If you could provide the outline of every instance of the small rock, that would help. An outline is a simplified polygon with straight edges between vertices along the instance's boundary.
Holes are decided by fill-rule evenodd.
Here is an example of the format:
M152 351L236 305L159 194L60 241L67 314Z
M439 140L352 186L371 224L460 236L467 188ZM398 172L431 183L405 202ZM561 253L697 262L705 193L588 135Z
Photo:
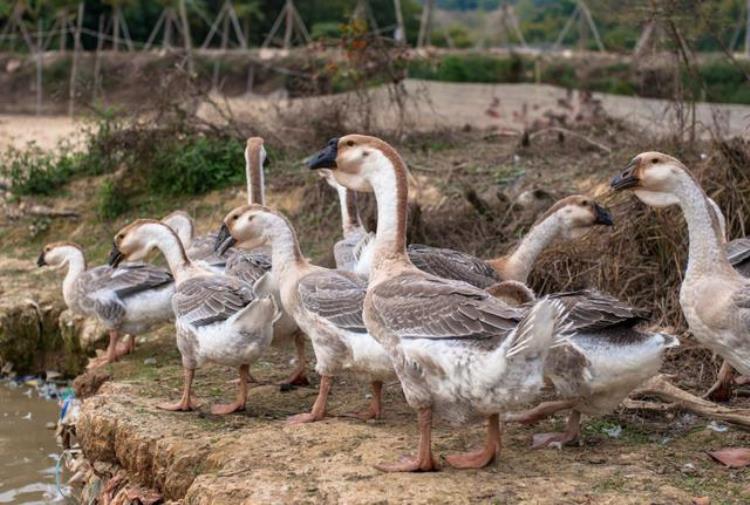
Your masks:
M705 496L701 497L696 497L692 499L692 505L710 505L711 501L709 497Z
M729 430L729 427L725 424L714 421L712 421L707 425L707 429L719 433L723 433Z
M56 423L52 422L49 422L45 423L45 429L51 430L55 430L57 426Z
M143 363L145 364L143 365L150 365L148 366L156 365L157 361L156 358L152 357L150 357L145 359L144 359Z
M623 431L623 429L621 426L617 425L617 426L605 428L602 428L602 431L611 438L616 438L614 439L620 438L621 435Z
M680 470L683 474L692 475L696 474L697 473L697 469L695 465L691 463L687 463L682 466Z
M589 456L586 460L588 463L597 465L601 464L605 464L607 460L606 459L605 457L598 455L591 455L593 456Z

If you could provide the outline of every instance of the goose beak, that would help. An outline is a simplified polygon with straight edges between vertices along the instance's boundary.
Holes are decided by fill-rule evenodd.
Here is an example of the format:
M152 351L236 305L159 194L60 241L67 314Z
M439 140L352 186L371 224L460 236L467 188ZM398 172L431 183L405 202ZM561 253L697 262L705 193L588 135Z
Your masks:
M621 174L616 175L612 180L610 186L615 191L619 191L635 187L639 185L640 179L634 174L639 165L639 160L635 157L623 170Z
M38 267L42 267L47 265L46 261L45 260L45 253L43 252L41 252L36 262Z
M217 254L222 255L231 247L235 245L237 241L231 234L226 224L222 224L214 244L214 250Z
M330 139L325 148L324 148L307 160L308 167L312 170L324 168L337 168L336 160L338 152L337 151L339 138L335 137Z
M123 261L125 257L123 253L118 249L116 244L113 243L113 245L109 255L108 262L109 266L115 268Z
M607 226L613 226L614 224L612 216L608 209L595 203L595 214L596 214L594 223Z

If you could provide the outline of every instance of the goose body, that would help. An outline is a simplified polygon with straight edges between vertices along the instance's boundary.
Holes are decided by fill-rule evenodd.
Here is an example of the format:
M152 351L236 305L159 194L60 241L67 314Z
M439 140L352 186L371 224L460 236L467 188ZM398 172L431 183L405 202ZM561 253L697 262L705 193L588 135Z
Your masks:
M567 311L571 346L550 351L545 366L545 376L553 384L557 397L556 401L546 402L526 412L509 416L507 420L536 421L561 410L572 410L565 433L549 433L535 436L534 447L555 446L559 447L578 438L580 431L580 415L601 416L612 412L634 389L659 372L666 350L680 344L676 337L661 333L637 330L637 325L644 321L642 312L635 309L611 296L596 291L587 290L549 295L551 299L559 301Z
M479 452L447 457L449 464L461 468L477 468L487 465L496 455L500 446L499 413L533 401L543 385L544 362L550 348L566 344L561 332L564 316L560 304L546 300L540 301L530 310L507 305L483 290L461 281L440 278L417 269L406 254L406 235L407 177L405 165L394 149L380 139L358 135L349 135L340 139L334 139L310 161L310 168L331 168L338 182L351 189L374 192L377 203L378 223L370 273L363 308L363 318L366 328L388 353L409 405L419 412L420 440L417 455L400 463L377 466L384 471L427 471L437 469L431 450L431 427L433 415L460 425L483 417L488 420L487 445Z
M110 332L110 344L105 360L97 365L111 362L120 357L116 346L121 334L131 334L131 351L134 344L135 335L146 332L155 326L172 320L171 300L175 287L172 275L166 270L144 263L125 264L117 268L102 266L87 269L84 253L80 247L70 242L58 242L45 246L38 260L40 266L47 265L68 267L63 284L63 296L68 308L81 315L98 319Z
M307 422L319 420L325 415L325 404L332 379L343 371L348 370L366 378L372 383L375 394L371 411L372 416L380 416L380 389L383 381L394 376L393 368L384 349L366 330L362 317L362 305L366 291L367 282L353 273L342 270L332 270L310 264L302 255L294 230L288 220L279 213L261 206L250 205L237 208L230 212L224 222L227 231L237 242L254 241L271 245L273 262L271 281L277 284L281 304L300 328L304 328L312 343L316 358L316 370L322 377L319 396L312 412L294 417L293 422Z
M247 395L247 381L250 365L265 351L272 339L274 321L278 318L279 312L273 297L258 297L252 286L238 279L222 274L217 274L191 261L187 256L180 240L170 227L157 221L138 220L124 228L116 235L110 262L116 265L121 260L129 257L146 255L152 248L158 248L165 256L176 281L175 292L172 301L176 322L176 338L185 374L183 396L177 404L165 404L160 407L170 410L190 410L192 406L190 395L194 370L207 362L237 367L240 371L240 389L237 400L231 404L215 406L212 411L217 414L225 414L244 409Z

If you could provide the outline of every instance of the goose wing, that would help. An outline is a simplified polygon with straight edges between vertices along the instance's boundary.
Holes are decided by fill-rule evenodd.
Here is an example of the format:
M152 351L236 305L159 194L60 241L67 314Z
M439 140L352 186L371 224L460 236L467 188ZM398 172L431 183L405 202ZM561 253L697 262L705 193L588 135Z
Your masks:
M186 252L188 256L191 260L201 260L213 266L219 267L224 265L226 258L216 254L214 248L217 236L217 232L212 232L197 236L193 239L190 246ZM231 251L232 249L227 250Z
M129 263L121 266L113 270L107 286L114 290L118 297L124 299L144 291L164 286L173 282L173 277L168 270L151 265L142 263Z
M741 274L746 277L750 277L750 238L740 238L731 241L726 244L726 250L727 258L735 269Z
M500 342L510 334L529 309L507 306L484 291L465 283L416 274L409 274L399 276L379 284L371 290L371 306L386 330L402 339L443 339Z
M417 268L438 277L467 282L472 285L483 289L500 281L498 276L494 269L481 259L466 253L450 249L439 248L418 244L413 244L408 247L409 257Z
M270 256L262 252L256 251L251 251L235 250L226 261L226 273L252 285L267 272L271 270L272 264Z
M221 275L191 278L179 285L173 299L173 305L177 317L195 327L201 327L224 321L231 317L252 302L256 297L251 286L237 279Z
M641 310L621 301L610 295L594 290L580 290L553 294L549 298L561 301L568 312L568 321L573 331L584 332L591 332L631 327L645 319L648 311Z
M336 326L345 330L357 333L363 333L367 332L362 316L363 306L367 288L367 282L355 275L348 272L337 270L330 270L307 275L298 283L298 291L301 304L309 311L322 318L326 319Z

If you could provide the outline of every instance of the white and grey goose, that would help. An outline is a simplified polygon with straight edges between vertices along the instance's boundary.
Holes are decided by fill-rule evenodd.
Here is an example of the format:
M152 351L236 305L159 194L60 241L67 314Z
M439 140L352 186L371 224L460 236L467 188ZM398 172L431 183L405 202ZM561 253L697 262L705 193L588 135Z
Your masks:
M236 401L225 405L214 405L211 410L216 414L228 414L245 408L249 367L265 351L272 339L273 324L280 314L273 297L257 297L252 286L233 277L215 273L192 262L187 256L180 240L171 228L159 221L140 219L123 228L116 234L109 264L116 265L123 260L143 257L156 247L165 256L174 277L176 286L172 304L176 320L176 334L177 346L181 354L184 373L184 386L182 396L178 402L158 405L161 409L186 411L194 408L191 393L194 370L207 361L239 368L239 390Z
M463 424L484 417L488 422L487 442L479 451L447 457L448 464L461 468L478 468L489 464L500 449L499 413L529 404L536 398L544 382L543 375L544 363L550 348L568 343L561 332L565 317L560 303L542 299L530 311L509 306L480 289L463 282L440 278L417 269L408 258L406 251L407 168L392 146L377 138L359 135L349 135L332 141L309 161L310 168L330 168L339 183L356 191L374 191L377 203L378 219L372 268L364 303L363 318L368 331L388 352L410 406L418 411L420 438L417 456L396 463L377 465L382 471L428 471L436 469L431 447L431 429L433 413L454 423Z
M349 271L354 271L358 260L357 250L362 247L363 240L369 239L368 234L361 222L358 210L356 192L348 189L338 183L329 169L320 169L319 173L332 188L336 190L339 201L343 238L335 243L333 250L337 269Z
M36 263L40 266L46 265L68 269L62 284L63 297L68 308L78 314L98 319L109 331L109 346L103 359L93 360L90 366L99 366L116 361L120 357L134 348L136 335L143 333L155 326L169 321L173 318L171 299L174 292L174 284L172 276L168 271L148 264L128 264L115 269L105 265L88 269L83 249L73 242L56 242L45 245ZM117 345L122 334L130 334L130 343L124 350Z
M679 205L687 223L689 242L689 255L687 267L680 290L680 304L691 332L699 342L722 357L732 366L746 376L750 373L750 279L745 278L733 268L727 257L720 221L705 193L688 169L677 159L659 152L644 152L635 157L620 174L614 177L610 185L615 191L632 190L639 199L648 205L655 207Z
M660 371L666 349L680 345L676 337L662 333L639 330L638 325L645 322L645 313L606 294L591 290L551 294L550 299L562 302L568 312L570 340L574 345L551 350L545 364L545 376L553 384L558 400L543 403L525 412L512 414L505 419L526 422L535 422L561 410L571 410L565 432L534 435L533 448L558 447L577 440L580 434L581 414L600 416L610 413L637 387Z
M282 307L310 337L316 358L316 370L321 377L318 396L310 412L293 416L289 422L297 424L317 421L325 417L327 399L334 378L346 369L364 377L371 383L373 395L369 409L357 416L364 419L380 417L382 382L396 376L389 358L382 346L368 334L362 319L362 308L367 282L351 272L329 269L311 264L302 254L295 232L290 222L280 212L258 205L248 205L233 209L225 219L221 234L227 234L239 243L252 246L270 245L272 252L271 282L278 286Z
M216 235L214 246L216 253L227 258L226 273L247 282L254 283L271 270L271 251L269 247L247 247L247 243L241 248L234 247L236 242L231 236L220 231ZM278 348L287 349L294 345L296 356L296 362L291 374L280 384L283 390L294 385L309 385L306 375L305 336L296 323L294 319L283 307L280 300L279 290L274 278L268 277L264 283L265 292L273 295L282 310L282 315L274 326L273 346ZM265 205L265 187L264 164L268 164L268 157L262 137L252 137L247 140L245 154L248 204Z
M216 239L216 233L210 233L196 237L194 221L186 211L182 210L177 210L162 218L160 221L170 227L178 236L188 256L193 262L202 266L216 273L224 273L227 261L226 257L221 256L213 252Z

